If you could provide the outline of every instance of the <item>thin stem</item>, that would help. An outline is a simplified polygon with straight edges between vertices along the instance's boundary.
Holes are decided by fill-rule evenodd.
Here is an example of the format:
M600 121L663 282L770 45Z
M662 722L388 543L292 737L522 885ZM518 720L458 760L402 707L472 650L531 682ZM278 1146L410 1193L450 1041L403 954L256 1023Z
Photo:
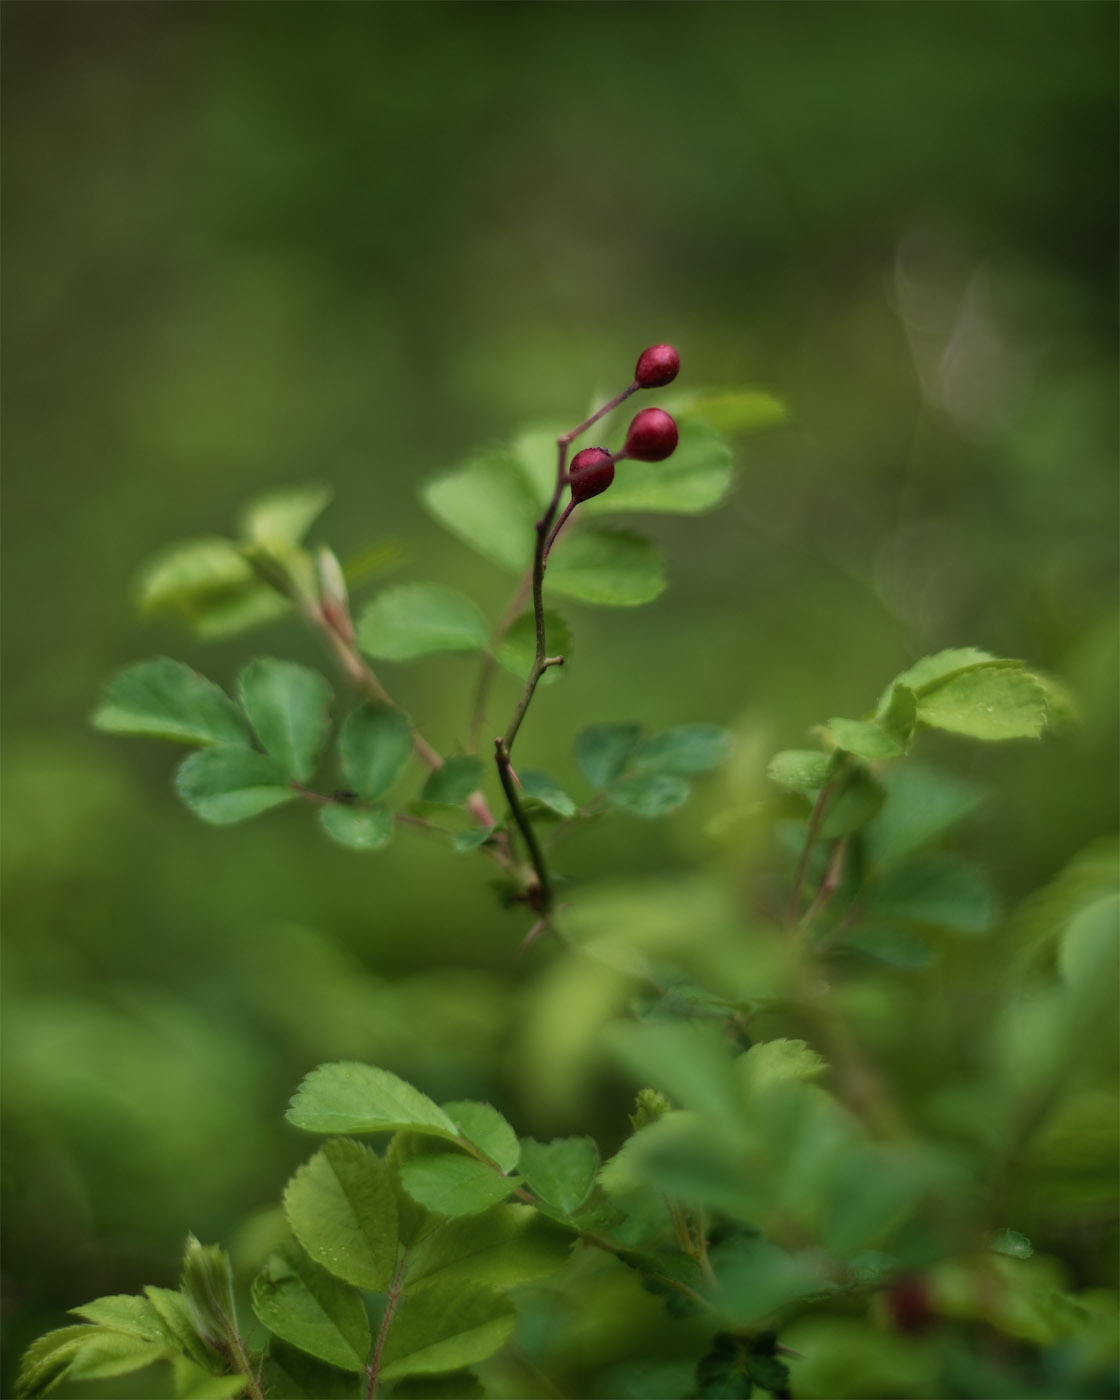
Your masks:
M485 712L497 665L495 651L510 629L520 616L530 595L533 571L528 570L520 582L510 602L493 632L488 647L481 660L472 709L469 752L477 753L481 740L481 734L485 719Z
M376 1400L378 1388L382 1354L389 1329L399 1304L403 1289L404 1276L408 1257L406 1253L402 1258L391 1284L387 1299L386 1306L372 1356L366 1370L369 1380L366 1394L367 1400Z
M548 537L544 546L543 557L543 562L547 563L548 556L555 541L577 505L577 501L573 498L560 516Z
M834 843L826 868L816 895L801 921L801 925L809 925L822 908L827 904L842 882L849 838L845 837Z
M831 780L821 788L808 821L805 841L797 866L790 903L787 911L786 924L787 931L791 931L797 926L802 892L811 853L821 827L826 808L834 792L836 783L840 773L839 768Z
M609 401L583 422L558 439L558 443L566 447L591 426L623 402L640 388L636 379L633 383Z
M546 920L551 912L553 900L552 887L546 863L534 830L522 806L512 772L508 748L504 740L500 737L495 740L496 761L500 780L516 824L524 840L537 880L536 900L530 901Z
M244 1375L246 1382L245 1390L252 1400L266 1400L265 1393L258 1378L240 1332L235 1326L232 1330L231 1347L234 1353L235 1363Z

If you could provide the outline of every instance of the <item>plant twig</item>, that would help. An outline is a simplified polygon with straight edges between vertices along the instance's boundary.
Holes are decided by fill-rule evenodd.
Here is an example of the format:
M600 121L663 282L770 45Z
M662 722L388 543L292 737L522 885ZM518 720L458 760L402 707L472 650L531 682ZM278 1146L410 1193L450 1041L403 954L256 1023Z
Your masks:
M366 1394L367 1400L376 1400L378 1389L382 1354L389 1329L399 1305L403 1289L404 1276L408 1258L407 1253L402 1258L392 1281L388 1295L384 1314L371 1358L366 1370L369 1379Z
M516 824L523 838L537 881L535 896L530 902L541 915L543 920L547 921L552 910L553 892L546 862L535 832L523 808L512 771L508 748L504 739L498 736L495 740L496 761L500 780Z
M794 879L793 888L786 918L786 930L792 932L798 924L801 897L810 856L821 827L827 806L833 796L840 773L838 769L831 779L821 788L808 820L805 840L799 859Z

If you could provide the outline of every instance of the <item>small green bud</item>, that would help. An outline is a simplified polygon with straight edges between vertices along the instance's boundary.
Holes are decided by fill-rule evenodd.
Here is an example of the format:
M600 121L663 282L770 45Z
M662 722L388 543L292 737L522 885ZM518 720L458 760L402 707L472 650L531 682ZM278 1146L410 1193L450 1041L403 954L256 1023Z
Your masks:
M630 1123L635 1131L657 1121L673 1110L673 1105L667 1097L658 1091L647 1088L640 1090L636 1098L634 1111L630 1116Z

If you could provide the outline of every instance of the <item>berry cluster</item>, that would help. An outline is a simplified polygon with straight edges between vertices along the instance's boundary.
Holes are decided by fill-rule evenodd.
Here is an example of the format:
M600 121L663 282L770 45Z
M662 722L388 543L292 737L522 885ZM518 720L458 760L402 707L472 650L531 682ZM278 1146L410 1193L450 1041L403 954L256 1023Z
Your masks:
M616 462L627 460L658 462L670 457L678 442L678 427L672 416L661 408L647 408L638 412L631 421L622 451L613 454L600 447L585 448L576 454L571 463L568 475L573 505L599 495L611 485L614 479ZM661 387L671 382L679 372L679 355L675 348L665 343L644 349L638 360L634 380L627 394L641 388Z

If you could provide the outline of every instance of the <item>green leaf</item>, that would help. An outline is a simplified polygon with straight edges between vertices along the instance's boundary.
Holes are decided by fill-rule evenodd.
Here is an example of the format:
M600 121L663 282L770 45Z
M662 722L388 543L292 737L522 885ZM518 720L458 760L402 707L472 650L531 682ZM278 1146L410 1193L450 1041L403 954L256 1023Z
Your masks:
M973 646L945 650L923 658L896 677L886 691L880 704L888 703L892 687L899 685L904 686L917 694L926 688L939 683L967 669L997 660L989 653Z
M569 1137L544 1143L528 1138L522 1140L520 1167L527 1185L541 1199L567 1215L576 1211L589 1195L599 1164L598 1148L593 1139L586 1137Z
M881 782L886 791L885 803L864 832L872 863L883 864L898 860L936 838L974 810L984 798L982 792L970 783L911 761L882 773Z
M732 737L727 730L717 725L702 723L678 726L662 732L643 743L630 764L635 771L656 771L684 775L707 771L724 763L731 753Z
M395 1269L398 1239L395 1199L387 1165L369 1147L343 1137L328 1142L312 1159L295 1173L284 1194L284 1210L295 1237L312 1259L344 1281L374 1292L387 1291Z
M321 674L301 665L272 658L257 658L246 666L239 676L238 685L241 703L263 747L291 779L302 784L309 782L314 772L319 754L330 728L328 707L332 697L331 687Z
M1032 1258L1034 1251L1029 1239L1019 1232L1005 1228L989 1232L986 1241L987 1248L991 1252L1021 1259Z
M406 1294L389 1331L383 1353L381 1376L386 1381L413 1374L452 1371L484 1360L496 1352L512 1334L517 1320L514 1306L505 1296L489 1288L464 1289L459 1282L437 1280L429 1285Z
M358 807L336 802L319 807L319 821L323 830L332 840L351 849L365 851L383 849L394 835L394 815L386 806L379 804L367 807Z
M518 774L520 785L526 797L534 799L564 818L569 818L575 815L578 809L575 801L559 785L556 781L541 771L529 769L522 771Z
M90 1380L116 1377L133 1372L170 1357L175 1349L167 1342L146 1340L126 1333L100 1328L98 1334L83 1342L74 1355L69 1367L69 1376L74 1379Z
M441 652L468 652L483 649L488 644L490 629L484 614L470 598L456 590L433 584L414 583L400 585L379 594L366 605L357 623L358 644L363 651L373 657L401 661Z
M218 537L208 537L180 542L161 552L146 565L137 581L138 601L143 614L174 613L203 637L230 635L282 615L291 607L289 601L262 582L239 548L231 541Z
M212 1363L213 1355L196 1327L191 1305L182 1292L150 1285L145 1287L145 1295L158 1316L166 1334L173 1338L182 1351L200 1365L204 1367Z
M365 1377L331 1366L274 1336L269 1343L268 1354L264 1361L260 1378L265 1395L271 1400L358 1400L367 1393Z
M642 729L637 723L593 725L580 732L575 741L575 750L577 762L585 777L597 792L606 788L624 772L634 751L640 742Z
M477 849L491 839L496 832L502 829L502 825L498 824L491 827L474 829L456 833L453 839L453 847L456 852L463 853Z
M554 592L588 603L605 606L635 606L650 602L662 593L666 585L664 560L655 547L641 536L631 532L600 527L585 529L563 540L550 556L544 586Z
M385 795L402 771L412 752L412 731L406 716L393 706L375 702L366 702L351 713L343 724L339 740L339 753L342 771L349 785L365 800L374 801Z
M980 740L997 741L1038 737L1046 726L1048 712L1046 695L1041 685L1019 662L995 662L970 668L922 689L918 697L917 718L924 725Z
M187 619L196 635L207 641L224 639L274 621L290 613L292 605L290 600L263 582L257 581L237 592L221 598L208 598L204 607L197 608Z
M899 757L905 750L905 743L876 722L834 718L828 721L827 732L837 747L868 761Z
M522 614L509 629L494 651L495 659L503 668L522 680L527 678L534 662L536 650L536 630L534 614L530 611ZM558 680L570 663L573 649L573 639L567 624L560 615L551 609L545 609L544 614L548 655L564 655L565 667L551 666L541 674L539 685L548 685Z
M886 870L868 889L867 908L873 919L889 920L899 918L914 922L938 926L965 933L982 933L991 928L996 918L997 906L994 893L984 876L970 865L953 856L938 854L917 855Z
M464 1369L449 1373L408 1377L393 1387L393 1400L481 1400L487 1394L476 1373Z
M783 402L765 390L747 390L703 391L673 396L671 411L681 425L702 421L717 432L732 435L743 434L784 423L788 416Z
M844 934L837 939L837 946L859 952L874 962L902 971L920 971L931 965L934 959L933 951L921 936L903 927L880 924L868 924Z
M254 1312L264 1327L287 1342L332 1365L348 1371L363 1372L371 1349L370 1327L360 1292L337 1278L308 1257L297 1245L286 1245L275 1251L253 1282L251 1294Z
M406 1286L456 1281L463 1289L483 1285L502 1289L551 1274L567 1263L574 1238L569 1231L541 1216L533 1207L514 1204L500 1204L480 1214L451 1220L416 1246L410 1256Z
M182 663L166 657L134 664L114 676L108 685L103 703L94 714L92 724L102 731L158 737L196 745L250 745L250 737L244 720L237 708L218 686Z
M540 510L533 490L525 478L515 454L505 449L481 454L461 468L427 483L420 494L423 502L434 518L455 536L489 560L520 574L531 565L535 543L535 522Z
M229 747L214 747L200 750L181 763L176 775L176 788L184 803L201 819L214 824L230 824L239 822L294 799L296 795L281 767L268 756L249 749Z
M819 829L820 837L829 840L851 834L872 819L882 804L885 794L880 784L864 769L850 765L842 772L826 805Z
M409 1084L387 1071L355 1062L338 1062L317 1067L302 1081L285 1116L296 1127L318 1133L363 1133L404 1129L452 1140L458 1137L456 1125L433 1101Z
M247 1382L246 1376L239 1374L214 1375L186 1357L179 1355L172 1357L172 1368L177 1400L234 1400L245 1393Z
M800 1039L778 1038L754 1045L735 1063L752 1089L765 1089L772 1085L791 1081L813 1079L829 1068L823 1058Z
M797 792L813 792L824 786L831 776L833 761L830 755L814 750L791 750L779 752L771 759L767 769L767 776L779 786Z
M72 1314L86 1321L145 1340L164 1342L173 1340L148 1297L124 1294L106 1296L70 1310Z
M16 1396L35 1397L45 1395L61 1381L75 1356L85 1342L99 1333L100 1329L94 1326L70 1326L50 1331L36 1339L23 1354L15 1387Z
M419 1156L405 1161L400 1168L401 1182L410 1196L428 1209L443 1215L454 1217L479 1213L503 1200L517 1188L517 1179L505 1176L477 1160L456 1153Z
M267 547L277 545L299 545L314 522L330 502L334 492L328 487L316 483L303 486L274 491L256 498L245 508L242 517L242 531L247 540Z
M236 1340L237 1334L232 1272L228 1255L220 1246L203 1245L192 1235L188 1235L185 1248L180 1287L190 1307L195 1328L207 1344L223 1352Z
M470 755L457 755L446 759L440 768L434 770L427 779L422 790L423 801L455 806L461 805L467 797L481 786L486 766L480 758Z
M443 1110L459 1130L463 1138L479 1149L502 1171L511 1172L517 1167L520 1149L516 1133L501 1113L489 1104L471 1100L443 1104Z
M680 807L690 795L691 787L686 779L676 774L667 772L642 772L620 779L608 788L605 795L609 804L616 809L644 818L656 818L666 815Z
M611 488L582 507L590 516L625 511L643 511L693 515L711 510L727 496L734 479L732 455L727 443L709 427L698 422L679 422L679 446L669 458L659 463L619 462Z
M1120 925L1120 897L1113 895L1089 904L1078 912L1063 932L1058 951L1058 968L1064 982L1070 987L1084 989L1093 986L1115 987L1118 970L1116 963Z

